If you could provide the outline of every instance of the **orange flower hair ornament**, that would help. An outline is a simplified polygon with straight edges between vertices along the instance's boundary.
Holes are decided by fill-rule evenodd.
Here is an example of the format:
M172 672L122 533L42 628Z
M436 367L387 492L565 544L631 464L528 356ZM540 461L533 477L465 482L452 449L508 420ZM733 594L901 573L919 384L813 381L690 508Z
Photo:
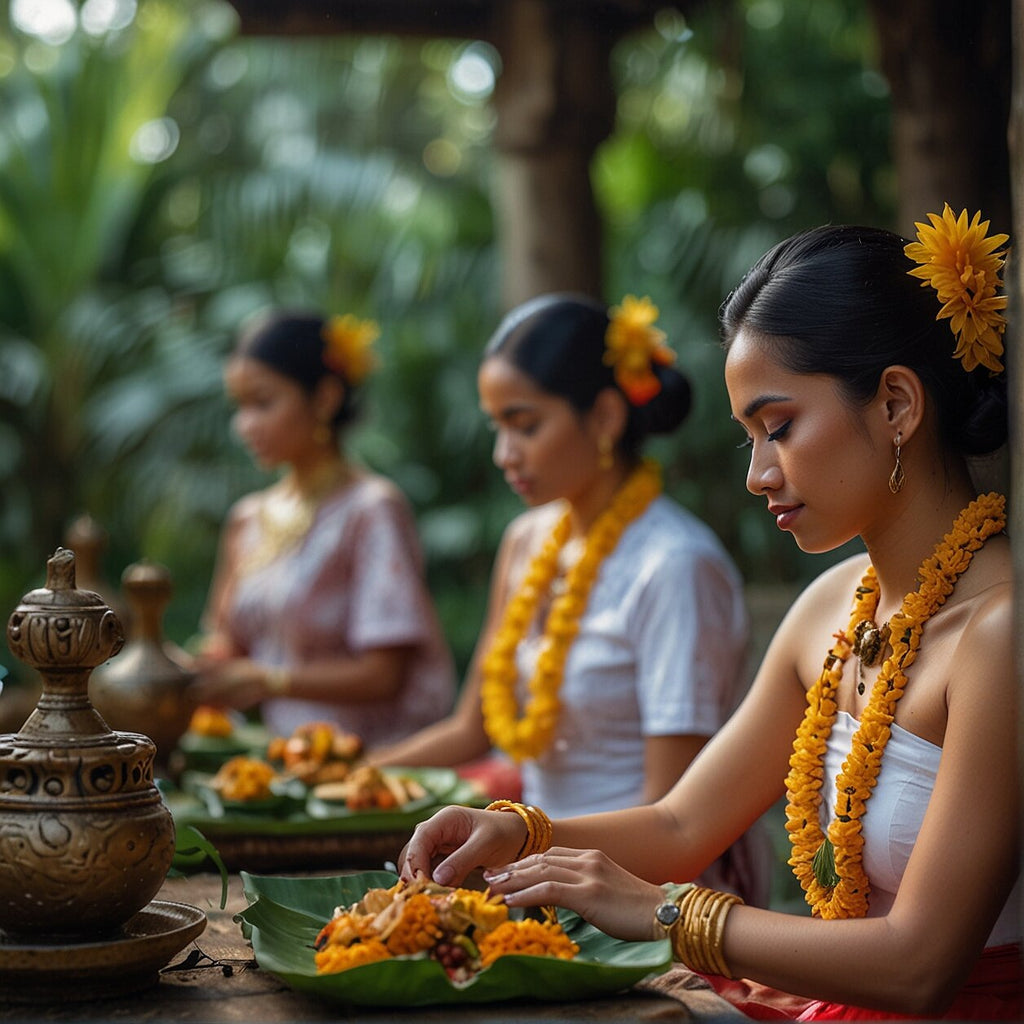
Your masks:
M639 299L632 295L626 295L620 306L613 307L609 312L610 322L605 335L606 349L604 356L605 364L613 367L616 382L633 405L644 405L660 392L662 386L651 368L654 364L666 366L674 363L675 353L664 344L665 333L653 325L660 312L647 296Z
M916 222L919 242L906 244L904 253L919 265L907 273L922 279L922 286L932 285L942 305L936 319L949 318L951 329L957 340L954 356L960 360L968 373L981 364L994 374L1002 372L1003 337L1006 321L1001 311L1007 307L1007 297L996 293L1003 286L999 274L1004 262L1005 252L995 252L1009 240L1006 234L986 235L990 221L981 221L981 213L977 211L969 222L966 208L956 217L947 202L941 217L929 212L930 225Z
M376 365L377 361L371 347L381 331L374 320L361 320L350 314L332 316L327 320L321 332L325 345L323 356L324 364L330 369L342 376L347 383L353 386L359 385Z

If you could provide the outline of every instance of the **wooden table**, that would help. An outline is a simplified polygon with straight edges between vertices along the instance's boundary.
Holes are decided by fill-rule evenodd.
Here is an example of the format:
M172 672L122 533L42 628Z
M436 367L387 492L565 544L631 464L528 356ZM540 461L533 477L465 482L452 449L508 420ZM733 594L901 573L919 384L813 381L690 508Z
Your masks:
M156 898L201 908L208 916L206 929L162 969L152 985L142 991L84 1002L73 1001L73 992L56 993L52 1002L27 1004L11 1002L12 994L0 990L0 1022L72 1022L90 1024L118 1022L181 1022L271 1024L349 1020L376 1021L400 1020L446 1024L517 1024L521 1022L655 1022L741 1020L748 1019L716 995L703 981L681 967L614 997L571 1003L520 1002L464 1007L434 1007L399 1010L348 1008L297 993L259 969L234 917L246 904L239 875L230 875L227 905L220 909L221 881L218 875L206 873L168 879Z

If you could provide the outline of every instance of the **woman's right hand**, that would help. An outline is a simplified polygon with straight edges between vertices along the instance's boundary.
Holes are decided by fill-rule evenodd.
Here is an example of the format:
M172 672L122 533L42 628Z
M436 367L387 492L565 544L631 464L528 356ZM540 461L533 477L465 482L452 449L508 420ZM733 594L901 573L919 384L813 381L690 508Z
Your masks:
M525 824L518 814L482 810L450 805L442 809L425 821L418 824L399 858L400 875L409 882L422 873L442 885L458 885L475 869L501 867L513 861L527 838Z

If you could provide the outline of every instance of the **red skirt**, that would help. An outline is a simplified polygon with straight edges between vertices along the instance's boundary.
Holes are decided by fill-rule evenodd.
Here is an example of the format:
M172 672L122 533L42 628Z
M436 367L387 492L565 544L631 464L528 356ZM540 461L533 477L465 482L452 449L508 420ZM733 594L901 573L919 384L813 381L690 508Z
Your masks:
M985 949L964 985L942 1017L917 1018L903 1014L867 1009L839 1003L804 999L742 979L730 980L715 976L706 977L718 993L753 1020L792 1020L803 1021L935 1019L996 1021L1003 1020L1024 1021L1024 983L1020 943Z

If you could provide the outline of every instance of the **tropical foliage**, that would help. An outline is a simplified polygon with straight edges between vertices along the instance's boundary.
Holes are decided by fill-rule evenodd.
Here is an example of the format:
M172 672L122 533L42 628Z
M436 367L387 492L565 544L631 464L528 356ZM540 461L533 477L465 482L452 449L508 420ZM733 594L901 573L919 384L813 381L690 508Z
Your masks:
M229 435L219 367L239 321L263 304L306 306L378 320L383 361L352 443L365 461L396 479L417 506L435 594L455 651L463 664L476 633L491 558L501 530L518 506L490 465L489 439L475 402L476 354L500 315L490 191L492 112L487 99L501 60L479 41L344 37L290 40L240 37L232 8L218 0L9 0L0 37L0 485L0 601L6 610L37 580L72 516L86 510L108 530L107 576L144 556L168 565L176 582L167 631L180 642L196 630L221 520L231 501L261 478ZM669 491L717 526L751 579L801 579L810 571L742 489L743 464L725 406L715 322L717 307L749 262L772 241L801 226L833 219L888 223L892 202L886 85L875 70L870 28L859 0L736 0L704 6L692 23L668 12L614 53L619 125L594 162L594 182L608 231L607 300L648 293L661 309L661 325L695 381L698 407L679 437L658 447Z

